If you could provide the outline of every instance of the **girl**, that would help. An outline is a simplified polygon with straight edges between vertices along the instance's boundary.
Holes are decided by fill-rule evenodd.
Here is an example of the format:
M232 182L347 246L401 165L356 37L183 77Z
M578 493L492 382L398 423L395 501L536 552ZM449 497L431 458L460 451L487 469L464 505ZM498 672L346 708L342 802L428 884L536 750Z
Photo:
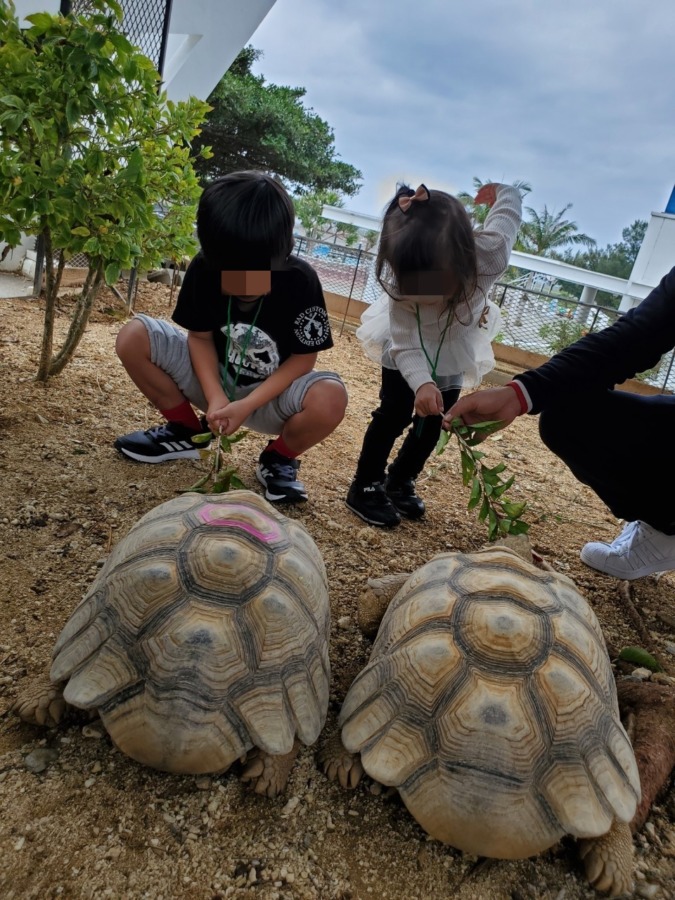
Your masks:
M415 481L438 440L443 412L456 402L461 386L476 386L494 365L491 341L499 327L499 309L487 301L488 291L507 266L521 221L521 197L518 188L501 184L487 184L479 190L474 203L489 205L490 211L481 231L474 233L469 216L459 200L442 191L401 186L385 211L376 264L376 276L386 294L365 313L357 333L367 354L382 364L380 403L365 434L356 472L347 497L347 506L367 523L390 528L399 524L402 516L415 520L424 514L425 504L416 494ZM413 420L395 460L384 475L392 446Z

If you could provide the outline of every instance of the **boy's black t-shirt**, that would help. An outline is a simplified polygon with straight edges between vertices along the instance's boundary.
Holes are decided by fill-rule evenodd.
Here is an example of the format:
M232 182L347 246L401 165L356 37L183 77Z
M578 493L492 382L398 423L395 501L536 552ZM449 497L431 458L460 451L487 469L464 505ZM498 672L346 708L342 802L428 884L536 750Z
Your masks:
M177 324L191 331L212 332L223 376L227 373L227 381L242 386L254 385L266 379L291 355L315 353L332 347L333 343L321 285L314 269L307 263L294 256L289 258L285 269L272 271L270 292L256 302L243 302L221 292L221 272L209 266L200 252L191 262L185 276L172 317ZM229 310L229 343L228 338L228 306Z

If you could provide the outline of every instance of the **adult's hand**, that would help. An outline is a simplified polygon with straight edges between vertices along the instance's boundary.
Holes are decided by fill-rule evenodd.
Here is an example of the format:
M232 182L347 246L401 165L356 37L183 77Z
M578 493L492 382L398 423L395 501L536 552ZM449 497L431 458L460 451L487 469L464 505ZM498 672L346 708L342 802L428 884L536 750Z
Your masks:
M461 418L467 426L486 421L501 421L506 428L521 412L521 405L515 390L507 386L503 386L475 392L462 397L448 410L443 419L443 426L446 430L450 429L452 420L456 417Z

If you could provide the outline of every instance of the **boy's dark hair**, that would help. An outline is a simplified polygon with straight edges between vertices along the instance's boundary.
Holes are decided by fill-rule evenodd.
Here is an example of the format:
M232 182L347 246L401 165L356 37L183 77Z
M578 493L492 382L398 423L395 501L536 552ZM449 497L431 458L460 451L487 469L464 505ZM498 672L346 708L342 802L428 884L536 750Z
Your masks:
M204 255L209 265L221 270L267 270L282 268L293 248L293 232L295 213L292 201L282 184L263 172L253 171L242 171L231 173L215 180L206 187L201 196L197 212L197 234Z
M455 308L461 302L469 302L477 286L477 260L474 233L469 215L459 200L443 191L428 190L429 200L411 202L406 213L399 207L399 198L412 196L415 192L406 185L399 185L396 194L385 210L376 263L376 277L381 285L393 300L403 299L406 294L401 285L417 273L450 271L453 277L454 287L448 304Z

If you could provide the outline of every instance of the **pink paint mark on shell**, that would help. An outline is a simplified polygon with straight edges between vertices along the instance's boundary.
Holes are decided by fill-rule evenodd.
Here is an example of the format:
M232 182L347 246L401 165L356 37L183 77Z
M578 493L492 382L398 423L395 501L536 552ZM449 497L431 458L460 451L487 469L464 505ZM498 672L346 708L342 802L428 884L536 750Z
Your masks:
M275 543L282 539L281 530L277 522L261 513L241 504L235 504L221 505L213 504L201 508L197 514L204 524L243 530L264 543ZM258 527L251 522L252 512L257 522ZM242 518L232 518L238 513L243 513Z

